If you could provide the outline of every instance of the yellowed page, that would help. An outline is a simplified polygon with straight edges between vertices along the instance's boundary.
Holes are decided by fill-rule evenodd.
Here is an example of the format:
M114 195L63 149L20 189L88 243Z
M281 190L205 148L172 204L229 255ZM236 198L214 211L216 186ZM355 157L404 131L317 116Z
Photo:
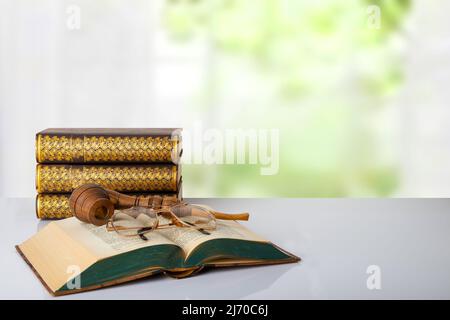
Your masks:
M88 250L100 260L108 257L146 247L163 244L174 244L171 240L157 233L149 233L147 242L137 237L128 238L119 236L115 231L107 231L105 226L101 226L99 227L81 222L75 218L70 218L56 222L70 237ZM130 226L134 223L135 219L130 217Z
M268 242L268 241L257 235L239 223L235 221L217 220L217 225L215 230L207 230L211 235L206 235L192 228L173 228L158 230L157 232L162 234L184 250L186 257L187 258L194 249L201 244L209 240L225 238L226 239L237 239L251 241Z
M216 220L216 230L206 230L211 234L207 235L193 228L181 227L161 228L151 232L146 235L149 240L158 242L162 241L161 238L167 239L171 244L175 244L184 250L186 258L190 254L195 247L209 240L222 238L231 239L238 239L243 240L268 242L237 222L232 220ZM153 224L153 220L147 214L137 212L133 212L126 214L116 210L117 218L121 220L121 225L140 227L149 226ZM164 220L160 222L160 225L164 225L171 221L165 221L163 217L159 218ZM132 240L139 244L140 238Z
M51 223L34 236L20 245L19 247L33 267L51 290L55 292L71 279L79 274L72 271L77 270L81 272L97 261L97 257L76 242L69 236L55 223Z
M19 248L44 281L52 291L56 291L69 281L78 275L99 260L113 256L122 253L145 247L162 244L175 244L167 238L157 233L152 235L147 242L139 238L124 238L119 236L114 232L107 232L105 226L98 227L86 224L81 222L75 218L68 218L68 219L52 222L50 223L31 238L20 245Z

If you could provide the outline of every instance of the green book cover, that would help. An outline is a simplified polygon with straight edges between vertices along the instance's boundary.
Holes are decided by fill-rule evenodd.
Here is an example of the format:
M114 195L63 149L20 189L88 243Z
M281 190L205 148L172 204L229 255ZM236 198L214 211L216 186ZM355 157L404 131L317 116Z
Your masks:
M163 272L171 276L180 278L192 275L205 267L240 266L298 262L300 259L255 234L236 221L218 221L216 229L207 234L191 228L171 228L154 231L148 234L147 241L137 237L125 238L106 230L105 226L98 227L80 222L75 218L69 218L64 220L52 222L28 240L17 246L19 252L52 295L62 295L100 288L141 278Z

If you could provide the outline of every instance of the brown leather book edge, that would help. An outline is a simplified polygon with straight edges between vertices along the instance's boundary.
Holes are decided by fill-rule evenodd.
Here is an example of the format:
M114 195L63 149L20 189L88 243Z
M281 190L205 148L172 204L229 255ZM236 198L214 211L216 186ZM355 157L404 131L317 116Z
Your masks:
M60 296L95 290L110 286L117 285L148 277L162 272L167 275L178 279L193 275L203 268L202 267L182 268L170 270L156 269L149 270L149 271L121 278L103 283L104 284L89 286L84 288L64 291L53 292L37 271L22 251L18 244L15 247L17 251L22 258L30 268L38 279L50 294L55 297Z
M293 263L301 261L300 258L273 244L276 248L291 256L289 259L275 260L263 260L258 262L242 263L243 262L215 265L214 263L188 268L182 268L170 270L156 269L130 276L125 277L107 282L99 285L95 285L79 289L57 292L53 292L36 270L31 263L23 253L17 244L15 247L17 251L49 293L54 296L61 296L99 289L140 279L162 272L167 275L173 278L180 279L195 275L205 267L209 268L222 267L247 266L257 266L281 264Z
M181 135L182 128L48 128L37 133L37 135L57 135L90 136L156 136L154 137L161 136Z
M20 248L19 245L16 245L15 248L22 258L31 269L35 275L46 289L51 295L55 296L56 294L50 288L39 274L37 271L25 255Z
M203 268L195 267L190 268L183 268L171 270L157 269L153 269L148 271L133 275L106 282L102 284L98 285L89 286L81 289L76 289L64 291L59 291L51 295L55 296L61 296L95 290L103 288L122 284L134 281L149 277L159 273L164 273L164 274L173 278L179 279L187 277L197 273L197 272Z
M282 252L291 257L293 263L294 262L300 262L301 260L301 258L282 248L271 242L270 243L271 245Z
M246 266L261 266L266 265L283 264L300 262L301 258L283 249L271 242L267 242L271 245L280 251L284 253L290 257L285 259L264 260L256 261L252 260L248 262L235 262L216 264L213 261L205 263L204 264L205 267L223 267Z
M246 263L247 262L232 263L234 262L218 264L210 263L205 264L204 267L208 268L212 268L233 267L244 267L257 266L276 265L281 264L296 263L301 261L301 259L293 258L292 256L292 258L280 260L266 260L256 261L258 262L253 261Z

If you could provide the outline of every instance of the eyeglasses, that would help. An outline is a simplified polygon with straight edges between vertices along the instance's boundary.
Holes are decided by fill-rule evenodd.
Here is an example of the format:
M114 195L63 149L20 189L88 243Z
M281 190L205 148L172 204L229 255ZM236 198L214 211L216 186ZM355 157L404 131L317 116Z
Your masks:
M230 214L215 211L207 206L182 203L177 204L156 209L147 207L133 207L121 210L117 210L109 220L106 226L107 230L116 232L119 235L125 237L139 237L144 240L148 240L146 234L157 229L162 229L175 227L186 228L192 228L208 236L211 231L216 229L216 219L229 220L248 220L248 213Z

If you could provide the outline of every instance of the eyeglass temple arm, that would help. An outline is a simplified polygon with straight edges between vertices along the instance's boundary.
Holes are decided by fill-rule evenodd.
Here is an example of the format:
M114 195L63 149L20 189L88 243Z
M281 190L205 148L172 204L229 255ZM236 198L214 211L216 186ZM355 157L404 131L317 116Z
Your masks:
M245 213L241 213L231 214L215 211L213 211L213 213L216 219L225 220L235 220L248 221L249 217L249 213L243 212Z

